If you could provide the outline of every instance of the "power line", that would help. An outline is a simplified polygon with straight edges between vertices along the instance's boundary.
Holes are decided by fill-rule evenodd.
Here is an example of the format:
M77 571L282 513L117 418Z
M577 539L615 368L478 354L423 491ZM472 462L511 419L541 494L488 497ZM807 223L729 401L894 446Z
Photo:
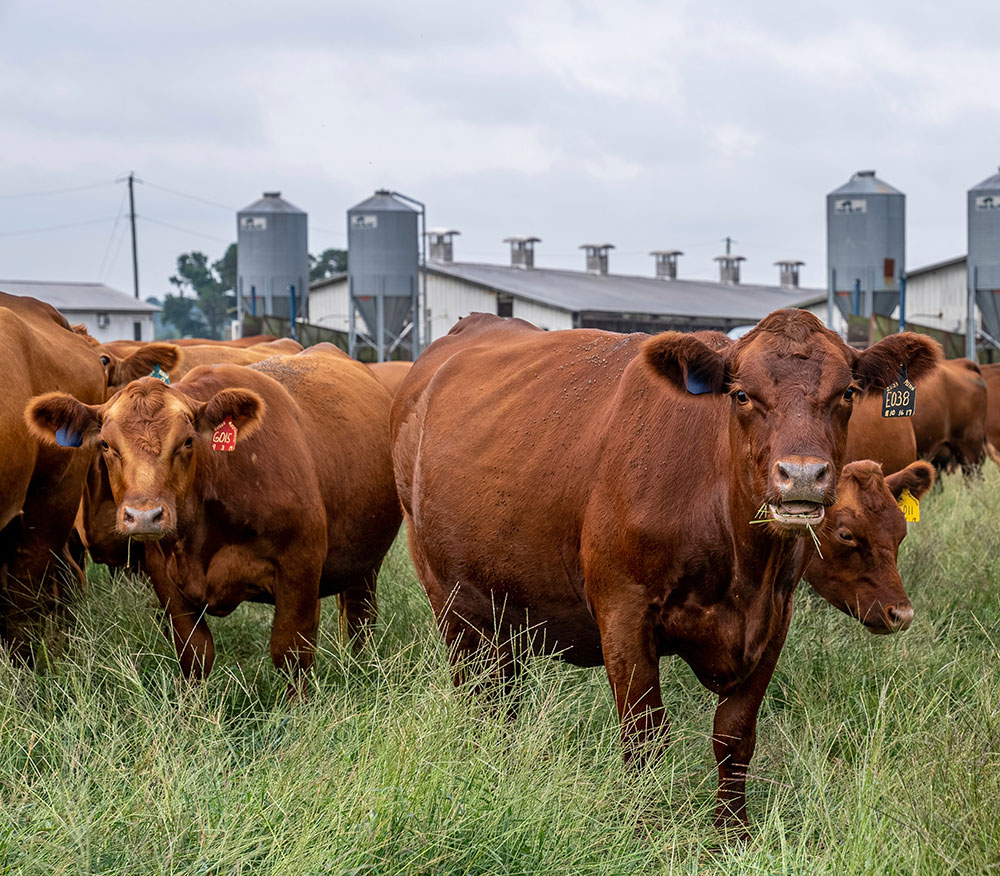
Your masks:
M103 182L81 186L21 193L0 195L0 200L14 199L36 197L69 193L99 188L113 184L112 180Z
M33 234L66 229L89 225L99 224L114 221L115 217L107 217L107 218L87 220L59 225L11 231L0 231L0 237L7 237Z
M108 259L123 212L125 197L127 193L123 190L114 224L103 255L98 273L99 280L103 282L105 278L105 269ZM110 264L108 268L110 274Z
M145 216L138 216L141 220L185 233L217 241L222 243L229 244L234 241L220 238L213 235L175 225Z
M196 201L220 208L232 212L237 212L236 208L199 196L187 193L146 181L144 182L147 186L181 197Z

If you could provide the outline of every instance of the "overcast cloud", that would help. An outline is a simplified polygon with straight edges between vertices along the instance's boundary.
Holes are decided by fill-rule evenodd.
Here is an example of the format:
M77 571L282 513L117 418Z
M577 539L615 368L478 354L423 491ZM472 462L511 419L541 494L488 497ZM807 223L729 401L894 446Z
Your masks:
M651 248L681 248L681 275L709 279L727 234L746 258L745 280L774 283L776 258L804 259L804 285L823 286L825 271L824 195L865 167L907 194L907 261L910 268L966 252L964 193L1000 164L997 13L986 3L914 4L910 2L522 2L217 2L154 4L101 0L79 3L0 1L0 279L98 280L132 290L123 187L112 182L132 169L148 184L137 187L141 294L164 294L178 254L197 248L217 259L235 236L235 211L273 188L310 214L310 251L345 245L345 210L381 186L403 191L428 203L428 224L458 227L457 260L506 262L505 235L539 235L538 266L582 267L582 242L611 241L611 272L652 275ZM94 185L73 193L12 197L23 193ZM165 188L213 201L216 206L173 194Z

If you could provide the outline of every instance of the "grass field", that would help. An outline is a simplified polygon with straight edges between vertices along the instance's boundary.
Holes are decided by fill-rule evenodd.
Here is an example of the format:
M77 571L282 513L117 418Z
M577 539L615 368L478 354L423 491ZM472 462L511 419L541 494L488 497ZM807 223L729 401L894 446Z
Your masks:
M24 874L629 874L979 874L1000 871L1000 473L990 465L983 482L968 489L955 477L922 503L922 518L904 544L900 566L917 615L909 632L878 638L801 587L790 635L761 712L749 799L755 838L745 846L728 849L711 828L716 776L709 738L714 701L679 660L664 660L664 698L673 723L672 746L663 761L636 773L622 770L613 705L604 674L542 659L533 662L520 690L524 706L512 723L452 688L446 657L401 539L394 547L380 577L380 617L374 641L357 657L338 645L334 603L327 602L312 698L305 705L286 705L283 682L266 657L271 610L246 604L228 619L212 620L219 656L210 681L194 689L180 682L172 648L161 635L154 598L141 582L97 572L61 647L37 673L0 663L0 872Z

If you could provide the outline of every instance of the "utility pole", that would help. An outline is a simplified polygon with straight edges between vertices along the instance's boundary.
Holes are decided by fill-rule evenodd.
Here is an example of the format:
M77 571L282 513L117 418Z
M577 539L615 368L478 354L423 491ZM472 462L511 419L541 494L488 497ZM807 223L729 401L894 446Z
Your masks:
M133 170L126 176L115 181L120 183L126 180L128 184L130 217L133 273L133 280L134 296L138 301L139 297L139 288L137 254L136 227L136 217L134 201L134 182L143 182L136 177Z

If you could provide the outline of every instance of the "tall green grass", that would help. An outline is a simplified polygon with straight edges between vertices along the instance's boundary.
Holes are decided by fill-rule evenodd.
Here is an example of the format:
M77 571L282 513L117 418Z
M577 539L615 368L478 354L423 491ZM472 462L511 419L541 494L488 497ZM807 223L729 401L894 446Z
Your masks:
M380 619L372 642L357 655L337 642L335 607L327 604L311 699L293 707L284 702L285 683L266 658L271 610L246 604L229 618L211 620L219 656L211 680L196 688L180 682L172 647L159 633L160 613L143 582L97 570L71 624L37 672L0 662L0 872L23 874L639 874L912 874L1000 872L1000 474L991 466L982 482L967 488L955 477L927 499L902 551L901 570L917 614L909 632L877 638L802 587L791 633L762 709L749 795L755 837L744 846L726 848L711 826L716 777L709 737L715 702L680 661L663 660L664 697L672 722L672 745L663 760L638 772L622 769L613 705L604 673L533 659L519 689L521 708L515 717L452 689L444 649L400 539L380 577Z

